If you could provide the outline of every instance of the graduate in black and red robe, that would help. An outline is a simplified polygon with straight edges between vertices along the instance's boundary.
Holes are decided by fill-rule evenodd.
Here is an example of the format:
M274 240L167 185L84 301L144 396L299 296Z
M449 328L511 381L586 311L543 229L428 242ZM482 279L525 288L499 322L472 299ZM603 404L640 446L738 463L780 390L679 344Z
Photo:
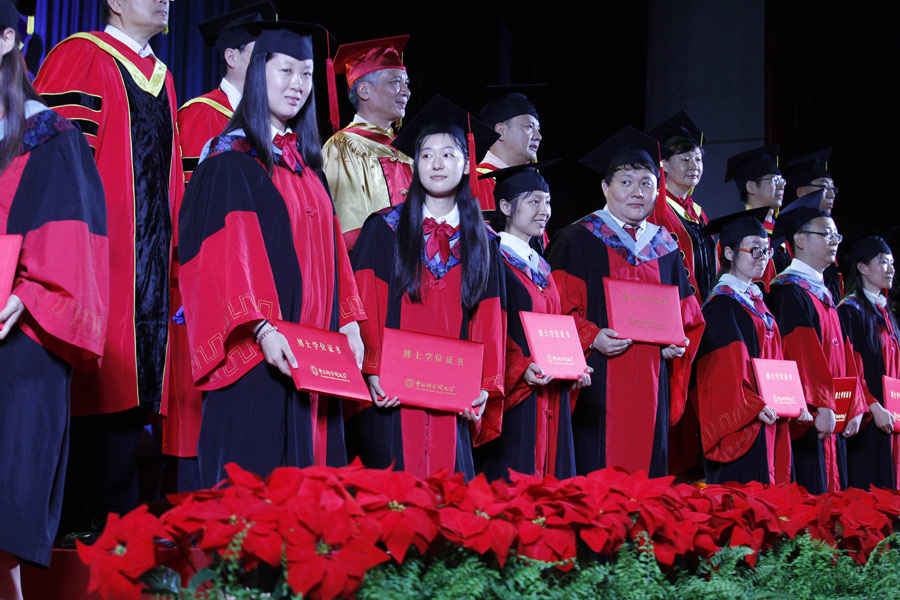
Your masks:
M834 300L824 283L822 273L834 260L841 237L832 219L822 210L804 207L779 216L776 233L784 236L794 256L790 266L773 279L767 303L775 317L782 335L784 359L796 361L808 407L815 416L814 425L792 424L792 452L797 481L813 494L847 488L845 438L857 434L866 406L862 387L857 385L847 414L845 431L839 436L834 435L836 402L833 379L838 377L859 378L849 339L843 333Z
M333 207L321 176L321 157L312 92L313 53L309 29L296 25L289 31L276 23L261 23L266 28L257 39L248 70L245 95L225 133L212 141L208 153L194 174L179 217L180 238L179 253L183 261L181 283L195 382L205 393L198 452L202 485L211 486L224 476L223 466L232 460L263 476L279 466L309 466L313 460L310 396L295 389L289 369L298 367L284 337L269 320L276 319L347 333L353 353L362 361L362 345L356 321L365 318ZM346 463L340 402L328 402L327 432L322 450L331 466Z
M42 104L30 83L17 42L18 13L8 0L0 0L0 83L3 87L0 104L0 247L0 318L0 375L4 384L0 402L0 555L0 598L18 598L18 560L48 566L60 516L69 445L70 384L73 369L96 370L101 363L109 306L109 255L102 184L85 138L75 126ZM6 245L21 240L21 249Z
M702 309L706 327L697 355L695 377L691 393L696 399L699 410L707 483L739 482L786 483L791 481L791 455L789 419L778 417L759 395L752 371L751 358L783 360L781 337L775 319L764 303L761 290L753 282L762 276L771 257L768 234L763 223L769 208L763 207L750 212L735 213L712 221L707 231L720 232L722 274ZM805 409L798 420L809 422L813 418Z
M522 473L554 476L559 479L575 476L575 465L569 393L573 383L579 388L591 384L588 371L577 381L554 380L552 376L544 374L533 360L520 316L521 311L561 314L560 297L548 263L529 243L543 234L551 214L549 187L538 170L549 163L543 162L496 170L487 175L496 180L495 194L498 204L491 225L500 232L500 253L503 259L506 292L507 330L502 432L500 437L475 449L475 468L492 480L509 476L509 469Z
M703 174L703 133L686 112L681 111L647 133L672 150L674 154L664 161L666 197L657 202L650 220L665 227L676 241L683 254L685 266L690 272L690 279L699 303L703 304L716 282L716 240L704 229L709 221L702 207L693 201L692 194Z
M838 306L843 331L849 338L861 370L863 386L869 410L861 425L859 434L847 440L848 486L866 489L871 485L896 490L900 453L898 434L893 432L894 415L884 408L883 376L900 378L900 345L898 341L898 327L885 292L892 287L894 272L892 251L883 238L876 236L867 236L857 240L850 248L845 258L849 267L848 294Z
M783 201L786 182L778 166L778 145L768 145L741 152L728 158L724 182L734 181L739 193L740 201L747 211L762 208L768 209L764 222L764 226L771 239L774 232L774 225ZM769 260L763 274L756 282L768 293L771 280L775 277L779 269L778 258L782 243L773 240L771 244L776 253Z
M423 478L444 469L473 477L472 444L478 445L496 437L501 432L505 318L503 306L503 283L497 236L484 224L478 203L471 194L468 174L473 173L474 159L465 140L469 113L436 95L393 142L400 151L415 157L411 189L405 203L377 212L368 218L354 247L353 260L358 286L369 319L360 326L367 351L363 368L375 405L366 408L347 421L348 453L361 458L366 467L385 468L391 465ZM382 368L381 341L385 327L479 342L484 346L481 374L481 393L461 415L402 405L397 398L387 398L378 381ZM476 145L490 144L497 136L474 118L470 118Z
M577 471L580 475L612 465L657 476L668 474L669 426L678 422L684 411L692 359L704 327L700 308L686 275L679 247L664 228L648 222L657 194L657 142L628 126L587 155L582 161L605 175L602 186L608 205L560 231L550 245L548 256L560 294L563 314L574 315L583 347L588 356L588 366L593 367L592 385L580 391L572 416ZM620 338L608 325L603 277L677 286L686 338L683 345L662 347ZM662 146L664 159L672 152Z

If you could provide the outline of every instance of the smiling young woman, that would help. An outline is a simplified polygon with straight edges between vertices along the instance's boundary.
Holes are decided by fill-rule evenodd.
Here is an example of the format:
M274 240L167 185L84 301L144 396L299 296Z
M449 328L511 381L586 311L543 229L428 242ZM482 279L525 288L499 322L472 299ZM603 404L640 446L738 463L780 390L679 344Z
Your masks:
M256 41L247 74L244 95L224 133L210 141L191 180L179 215L181 283L195 382L205 393L198 455L202 485L213 485L224 475L223 466L231 460L263 476L280 466L309 466L314 462L338 466L346 462L340 402L295 390L290 371L298 366L285 338L270 321L276 319L345 333L359 365L362 360L362 345L356 321L364 318L345 246L321 173L322 161L312 86L312 43L310 26L281 22L258 24L263 30Z

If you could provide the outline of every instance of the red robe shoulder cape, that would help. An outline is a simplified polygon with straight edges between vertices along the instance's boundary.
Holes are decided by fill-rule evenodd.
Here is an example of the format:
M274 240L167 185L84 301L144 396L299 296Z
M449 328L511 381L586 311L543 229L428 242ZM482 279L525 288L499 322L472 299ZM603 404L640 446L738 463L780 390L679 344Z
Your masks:
M206 142L222 133L233 114L234 108L230 104L227 96L221 89L217 88L205 94L192 99L187 102L178 110L177 119L180 138L183 169L185 184L189 182L191 175L198 164L200 155Z
M172 77L163 63L151 57L141 58L125 45L103 32L77 33L57 45L48 55L35 81L35 87L47 104L78 125L87 138L103 183L106 198L110 247L110 308L103 364L99 373L83 374L76 371L72 386L72 415L113 413L143 405L167 412L168 385L159 381L148 382L154 391L143 398L138 386L137 329L135 322L135 304L149 294L166 295L166 281L158 282L158 289L137 296L135 291L136 269L135 211L136 193L141 187L134 180L134 149L147 141L133 139L125 77L130 78L136 88L157 99L164 90L169 107L171 144L167 194L169 214L175 213L183 191L179 143L175 126L176 98ZM170 250L158 249L168 264ZM172 242L177 242L177 231L172 230ZM171 227L170 214L164 227Z
M365 223L353 253L353 262L360 293L369 318L361 327L366 353L363 372L378 375L381 365L381 342L384 328L388 327L479 342L484 345L481 385L490 395L485 413L475 429L474 444L478 445L499 436L502 423L502 410L505 319L499 249L495 235L490 233L490 275L487 289L475 309L470 311L463 308L461 298L461 277L463 269L459 257L458 243L452 246L451 255L445 265L437 255L422 268L422 303L414 303L398 290L392 271L395 248L396 229L405 204L375 213ZM384 411L369 406L353 418L361 436L369 441L357 452L374 467L385 468L393 459L398 467L421 476L427 476L441 469L461 471L469 477L473 476L470 437L466 422L454 415L415 408L401 408ZM352 434L348 430L348 445Z
M621 466L633 472L643 470L653 476L666 475L668 468L669 426L678 422L684 412L692 361L703 330L703 318L687 277L678 246L665 229L650 223L636 243L616 225L608 213L597 211L559 232L550 246L548 255L560 293L563 314L573 314L589 364L593 368L592 385L579 392L572 418L578 474L584 474L609 466ZM589 348L600 330L609 326L603 282L604 277L678 286L684 329L690 343L681 359L662 360L660 346L636 343L621 355L610 359Z
M761 483L789 483L791 474L791 457L790 436L787 419L780 419L773 425L764 425L757 417L766 405L759 395L750 358L783 359L780 334L772 314L759 315L755 308L746 304L727 286L719 284L702 309L706 327L697 355L695 383L692 392L697 398L703 448L706 458L717 463L729 463L728 480L746 482L756 479L759 473L767 471L769 476ZM746 460L741 462L757 441L762 428L765 439L765 451L762 456L747 457L754 460L762 459L763 464L751 464Z
M108 241L106 235L106 212L102 200L102 184L83 135L73 125L51 110L41 110L26 120L25 152L15 158L0 174L0 234L16 234L24 236L12 291L26 306L18 325L25 334L78 369L86 370L99 368L106 334L109 303Z

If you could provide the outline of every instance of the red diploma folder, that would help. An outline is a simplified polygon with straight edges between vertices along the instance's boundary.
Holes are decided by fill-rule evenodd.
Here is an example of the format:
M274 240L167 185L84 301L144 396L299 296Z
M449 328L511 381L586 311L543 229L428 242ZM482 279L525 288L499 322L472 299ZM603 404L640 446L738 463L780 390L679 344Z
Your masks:
M606 299L609 328L617 332L619 338L661 345L684 345L685 336L682 322L680 297L677 286L603 278Z
M292 369L292 375L297 389L371 402L371 397L344 334L282 321L273 321L279 331L285 336L298 363L298 369Z
M5 307L12 289L18 262L23 236L16 234L5 234L0 236L0 309Z
M380 383L388 398L399 396L401 404L457 413L468 407L479 395L481 388L483 349L481 344L437 336L386 328L383 336Z
M883 375L884 407L893 414L895 419L894 424L894 432L900 432L900 380Z
M532 359L546 375L551 375L558 379L573 380L578 379L587 367L574 319L571 315L559 315L523 311L519 313Z
M849 408L856 390L858 382L856 378L848 377L834 378L833 385L836 409L835 411L836 423L834 434L842 433L845 429Z
M765 404L773 409L778 417L798 417L806 404L796 362L792 360L777 360L753 358L751 360L757 382L758 391Z

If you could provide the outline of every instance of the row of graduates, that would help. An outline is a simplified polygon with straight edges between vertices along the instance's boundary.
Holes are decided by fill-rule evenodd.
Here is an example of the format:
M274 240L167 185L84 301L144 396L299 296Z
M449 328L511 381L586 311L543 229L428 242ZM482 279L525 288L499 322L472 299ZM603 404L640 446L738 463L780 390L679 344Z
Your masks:
M893 428L894 416L884 406L883 376L897 378L899 350L895 317L888 301L894 273L892 251L884 239L874 234L857 235L841 254L848 278L844 296L844 280L835 263L841 237L831 216L837 190L827 166L830 147L790 161L782 175L775 145L752 149L729 158L725 181L734 180L746 211L710 221L690 196L703 174L703 132L684 111L649 132L675 152L666 161L667 201L658 203L651 218L675 232L707 325L692 376L692 392L687 416L674 433L684 444L676 470L690 463L691 449L698 429L707 481L798 481L814 492L872 485L896 489L900 454ZM809 409L796 420L777 419L757 395L750 358L787 358L797 362ZM835 391L832 381L840 376L858 379L843 435L834 436ZM787 188L794 200L782 206Z

